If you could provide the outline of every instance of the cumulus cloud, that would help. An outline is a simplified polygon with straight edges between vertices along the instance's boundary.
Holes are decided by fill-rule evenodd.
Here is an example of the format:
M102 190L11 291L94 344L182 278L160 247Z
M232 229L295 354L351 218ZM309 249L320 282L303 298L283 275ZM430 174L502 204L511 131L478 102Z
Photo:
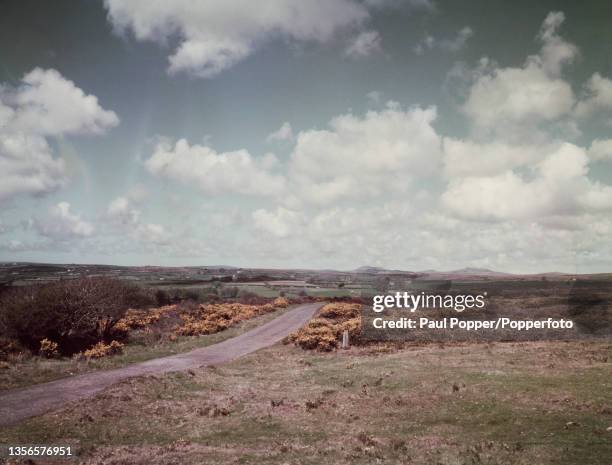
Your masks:
M168 245L170 242L170 236L165 227L161 224L147 223L142 224L138 224L136 228L133 232L135 238L142 243L150 245Z
M486 58L468 75L471 80L461 108L467 116L468 130L466 137L446 137L436 130L436 109L417 107L405 109L392 102L382 110L358 115L350 112L333 118L327 128L304 130L297 134L288 167L288 193L277 206L256 210L252 215L252 225L258 232L276 239L261 246L261 256L290 257L292 251L317 255L319 263L355 265L369 263L417 269L472 265L519 271L539 271L562 268L581 260L606 266L606 257L612 257L612 247L603 245L612 230L612 187L589 176L590 161L612 159L612 143L607 139L594 140L588 148L571 141L579 131L575 116L581 101L605 111L606 80L590 79L584 98L577 99L561 71L576 57L579 50L557 34L565 16L554 12L547 16L536 38L542 43L538 54L529 56L521 66L503 68Z
M60 158L55 158L51 147L48 141L49 137L77 134L100 134L118 124L118 118L114 112L102 109L95 96L86 94L73 83L54 70L45 70L37 68L23 76L19 87L0 86L0 201L12 198L20 194L43 195L54 191L64 185L67 179L65 162Z
M570 85L561 75L562 67L576 58L579 49L558 35L558 31L565 18L562 12L551 12L546 17L537 36L543 44L538 54L529 56L522 67L501 68L487 59L481 60L463 107L473 126L476 139L444 138L444 171L449 181L448 187L440 202L453 214L465 219L491 221L529 221L553 224L550 219L608 210L612 207L612 188L591 180L588 175L588 160L605 159L610 148L607 140L595 140L588 150L565 140L580 132L572 115L589 112L595 106L606 107L607 81L596 74L587 84L587 98L577 102Z
M521 128L529 130L541 123L559 120L571 112L575 102L575 98L570 84L559 76L563 66L573 60L578 55L578 49L561 38L556 32L565 18L562 12L551 12L546 18L538 36L542 46L539 53L528 57L523 66L501 68L487 59L481 60L481 66L474 73L474 80L463 107L465 113L479 130L501 134L518 134L524 136Z
M90 237L94 232L94 227L92 223L82 220L79 214L75 214L71 212L71 208L69 202L61 202L51 208L47 217L34 219L32 224L37 232L41 235L52 240L61 242L81 238Z
M596 139L592 142L588 151L588 155L591 159L599 161L603 160L612 161L612 139Z
M118 197L110 203L107 209L107 213L108 217L119 222L120 223L126 225L133 225L138 223L140 215L140 212L136 209L132 208L129 201L126 197Z
M289 236L302 226L302 215L299 213L280 206L273 211L262 209L255 210L252 214L252 218L254 223L255 228L266 232L274 236L283 238Z
M120 196L111 201L107 208L106 215L106 219L110 221L110 225L117 227L120 234L126 234L134 239L141 244L148 245L165 245L169 243L170 235L163 225L151 223L146 223L141 220L141 211L134 207L130 199L124 196Z
M526 219L536 221L541 217L560 215L574 215L586 212L593 212L612 209L612 188L590 180L587 176L587 167L588 159L584 149L569 143L563 143L533 168L535 172L529 179L510 170L498 175L485 177L473 176L451 179L448 190L442 195L442 203L458 216L469 219L490 220Z
M271 133L267 136L266 141L270 142L277 141L289 141L293 140L294 136L292 128L290 122L284 122L279 129Z
M575 45L566 41L558 34L558 30L565 20L565 16L563 12L557 11L548 13L542 25L538 36L542 42L542 47L540 53L534 56L530 56L527 60L540 64L545 71L552 75L557 75L561 72L563 65L573 62L578 55L579 51Z
M367 99L370 104L378 104L380 103L383 96L383 93L379 91L374 90L367 93L366 96Z
M601 76L599 73L595 73L588 81L585 85L585 97L576 106L575 112L578 117L587 117L592 115L599 111L612 108L612 80Z
M0 127L0 202L23 194L40 196L55 191L66 183L66 168L64 160L53 157L52 151L45 138L37 135L15 132L6 134Z
M430 35L427 36L417 43L413 49L417 55L423 55L426 51L436 49L449 52L458 52L466 46L468 40L474 35L473 30L467 26L457 32L456 36L452 38L436 38Z
M445 137L443 141L444 149L444 173L447 178L470 176L493 176L511 169L527 166L541 160L550 148L545 144L510 144L500 140L495 140L484 142L467 139L458 139Z
M190 145L185 139L180 139L173 145L166 142L159 143L150 158L145 161L145 166L149 172L157 176L172 180L195 185L204 191L211 194L232 193L248 195L277 195L283 192L285 181L282 175L274 174L273 170L277 163L276 157L271 153L259 158L253 157L247 150L219 153L209 147L200 145Z
M24 76L20 87L15 91L10 90L3 92L1 99L13 107L14 112L6 124L5 130L9 132L16 131L28 133L33 133L44 136L53 136L69 134L99 134L118 124L119 120L115 113L104 109L99 105L97 97L91 95L87 95L71 81L67 80L57 70L36 68Z
M172 206L175 221L168 227L146 217L147 192L140 186L111 201L95 225L79 216L65 203L56 205L47 217L33 220L30 227L59 247L68 247L68 239L89 238L85 245L107 238L118 251L138 250L207 257L224 254L240 262L295 265L296 255L312 265L349 268L368 263L415 269L478 266L517 271L565 270L577 260L608 267L612 252L608 239L612 231L612 187L594 179L592 163L612 160L612 142L604 136L589 143L575 137L586 118L609 111L609 80L596 72L576 95L563 73L578 54L578 49L558 34L565 16L554 12L546 17L536 37L540 49L520 63L502 66L485 57L475 69L458 72L469 81L460 105L466 124L465 134L445 134L437 123L437 109L433 106L403 107L393 101L362 113L349 110L336 116L325 126L314 126L295 133L288 121L266 138L291 144L289 158L280 162L274 155L255 156L245 149L219 152L205 143L198 145L184 140L159 142L143 164L152 176L201 189L205 197L242 194L249 199L208 202L195 216L190 204L178 214ZM178 2L169 1L137 13L139 2L124 3L116 12L138 39L179 41L172 70L211 75L250 55L266 40L276 37L305 40L273 26L275 18L247 18L231 11L202 37L198 28L219 18L226 8L222 5L208 18L214 1L196 7L201 16L187 19L175 11ZM22 162L22 178L0 184L0 192L21 189L29 193L49 191L64 175L63 161L53 158L49 138L55 135L100 132L114 123L108 116L86 117L88 124L70 116L45 123L37 133L21 108L37 106L27 99L17 104L18 87L0 98L0 154L28 152L30 157ZM345 38L367 33L367 8L391 7L395 0L368 0L355 7L365 15L348 26ZM41 246L13 239L7 231L1 250L23 251ZM451 40L433 39L432 48L457 50ZM49 174L34 187L23 180L38 171ZM382 103L382 93L374 92L367 97L371 103ZM238 21L241 33L228 33L225 27ZM335 25L326 40L346 26ZM21 124L22 131L3 129ZM31 109L29 115L42 114L43 110ZM92 114L84 104L79 112ZM352 4L348 1L328 4Z
M364 31L354 38L346 48L345 53L348 57L355 58L359 58L367 56L379 51L382 49L382 41L379 33L373 29L369 31Z
M324 204L346 198L359 198L375 196L391 191L406 192L416 178L426 179L435 176L441 160L441 139L432 126L436 116L436 107L423 108L415 107L403 110L393 104L380 111L369 111L361 118L350 113L335 117L329 124L329 129L303 131L298 134L290 163L290 176L296 190L304 201Z
M252 8L252 2L244 0L230 2L219 0L196 2L185 0L169 0L152 4L144 0L105 0L109 19L117 30L131 30L137 40L147 40L165 43L174 37L179 36L179 44L169 59L169 73L187 72L200 77L214 76L247 57L265 42L278 38L304 42L327 42L340 31L358 27L369 18L368 5L354 0L266 0L259 2L257 8Z

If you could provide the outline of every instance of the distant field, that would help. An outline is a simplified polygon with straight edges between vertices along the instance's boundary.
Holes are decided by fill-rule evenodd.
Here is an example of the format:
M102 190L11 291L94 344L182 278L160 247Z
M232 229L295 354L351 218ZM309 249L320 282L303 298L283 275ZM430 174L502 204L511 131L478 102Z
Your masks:
M325 287L294 281L274 281L267 283L260 282L246 283L223 283L223 288L231 288L235 287L240 290L250 292L259 296L269 298L277 297L283 293L288 296L294 296L305 295L317 297L348 297L361 295L362 290L372 288L361 286L355 286L340 288L338 286L330 287ZM150 281L143 284L155 288L159 288L163 289L167 288L186 289L193 291L202 291L210 288L212 283L208 282L204 284L200 282L152 282Z

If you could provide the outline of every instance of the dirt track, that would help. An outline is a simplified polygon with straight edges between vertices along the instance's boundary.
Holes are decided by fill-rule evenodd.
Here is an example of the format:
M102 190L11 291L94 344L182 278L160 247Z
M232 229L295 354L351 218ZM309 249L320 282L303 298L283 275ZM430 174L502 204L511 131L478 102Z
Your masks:
M9 391L0 395L0 426L10 426L30 417L39 415L58 408L68 402L91 396L122 379L147 374L157 374L223 363L239 357L275 343L306 323L322 303L303 304L294 309L263 325L241 335L211 346L193 350L189 352L155 359L112 370L94 372L41 384L26 388Z

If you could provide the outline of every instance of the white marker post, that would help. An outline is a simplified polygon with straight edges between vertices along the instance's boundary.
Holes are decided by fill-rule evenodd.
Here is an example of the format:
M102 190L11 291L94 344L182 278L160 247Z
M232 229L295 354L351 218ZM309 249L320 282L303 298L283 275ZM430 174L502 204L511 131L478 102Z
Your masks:
M342 339L342 349L348 349L349 347L349 332L348 330L344 330L343 332Z

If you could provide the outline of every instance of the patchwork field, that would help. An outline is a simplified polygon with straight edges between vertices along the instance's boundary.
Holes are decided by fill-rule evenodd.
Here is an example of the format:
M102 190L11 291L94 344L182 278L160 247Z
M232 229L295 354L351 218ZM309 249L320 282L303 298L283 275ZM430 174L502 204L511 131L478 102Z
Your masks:
M132 379L112 387L96 397L0 431L0 443L22 442L25 437L32 443L72 443L80 446L82 464L188 464L192 463L325 464L415 463L421 464L612 464L612 343L539 342L411 346L400 349L381 345L322 354L288 345L276 345L223 366L193 370L186 373Z

